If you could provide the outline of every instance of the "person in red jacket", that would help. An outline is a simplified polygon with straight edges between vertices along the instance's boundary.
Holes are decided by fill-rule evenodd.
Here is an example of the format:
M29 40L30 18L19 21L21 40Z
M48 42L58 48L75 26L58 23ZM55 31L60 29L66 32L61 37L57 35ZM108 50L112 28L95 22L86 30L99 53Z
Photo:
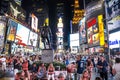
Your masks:
M28 69L28 61L26 57L23 61L22 68L23 72L24 71L26 79L27 77L28 79L29 80L30 80L30 77Z

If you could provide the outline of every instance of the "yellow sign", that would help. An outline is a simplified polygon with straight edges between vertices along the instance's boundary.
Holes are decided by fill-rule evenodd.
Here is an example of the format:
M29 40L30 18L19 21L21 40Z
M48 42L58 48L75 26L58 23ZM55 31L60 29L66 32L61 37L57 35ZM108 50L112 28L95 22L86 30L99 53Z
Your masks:
M104 33L104 28L103 19L103 15L99 15L98 18L98 22L99 30L100 42L100 46L103 46L105 44Z
M9 34L7 38L7 40L14 41L15 37L14 34Z

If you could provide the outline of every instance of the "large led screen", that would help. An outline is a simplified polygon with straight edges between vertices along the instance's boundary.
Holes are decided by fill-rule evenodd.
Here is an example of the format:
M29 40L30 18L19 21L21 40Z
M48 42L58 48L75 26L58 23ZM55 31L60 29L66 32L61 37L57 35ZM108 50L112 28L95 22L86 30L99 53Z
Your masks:
M7 14L11 16L12 17L13 17L18 20L23 22L23 20L24 22L26 18L26 14L25 10L24 10L13 0L9 0L10 5L9 6L9 11L8 9Z
M91 18L93 19L88 20L87 25L87 38L88 44L90 47L93 46L99 45L100 40L99 37L99 29L97 25L97 19L95 18Z
M74 33L76 34L70 34L70 46L79 46L79 33Z
M119 34L120 36L120 31L116 32L109 34L109 46L111 49L115 48L119 48L120 46L120 39ZM117 37L117 35L118 35L118 36Z
M108 18L106 19L110 19L115 17L119 15L120 15L120 0L107 0L106 2L106 6L107 10L106 8L107 13L106 17Z
M79 25L79 29L80 37L80 44L82 44L86 42L86 33L85 22L85 18L84 18L80 21Z
M28 45L35 46L37 46L38 35L34 32L30 31L28 43Z
M3 49L4 45L5 32L5 29L6 23L2 21L0 21L0 51Z
M113 18L109 21L108 21L107 25L108 23L108 30L110 31L115 29L120 28L120 15L118 16L117 16Z
M87 20L91 18L96 16L97 17L99 15L104 13L103 0L99 0L97 1L93 1L89 3L86 7L85 12L86 10L86 20Z
M9 20L8 25L9 25L8 29L8 33L7 40L12 41L14 41L17 28L18 24L14 21L10 19Z
M33 30L37 31L38 25L38 19L34 14L30 15L32 16L32 21L31 26Z
M30 30L22 25L20 24L18 24L16 35L16 40L14 41L20 43L18 44L22 44L25 45L23 44L27 45L28 41L29 32Z

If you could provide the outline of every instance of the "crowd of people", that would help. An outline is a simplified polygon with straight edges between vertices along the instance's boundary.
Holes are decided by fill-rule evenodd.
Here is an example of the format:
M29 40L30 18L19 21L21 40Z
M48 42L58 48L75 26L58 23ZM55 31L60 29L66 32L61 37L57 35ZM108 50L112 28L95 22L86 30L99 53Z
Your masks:
M76 61L76 66L77 80L109 80L109 78L111 75L113 79L110 80L120 80L120 67L119 69L120 63L120 55L116 55L112 56L111 57L109 60L109 62L107 61L105 55L91 55L83 56L79 55L75 58L77 58ZM96 78L93 78L94 75ZM74 71L73 73L75 73ZM71 72L72 74L72 71ZM93 74L94 73L96 74Z
M40 55L23 55L19 54L17 55L5 56L1 56L0 58L0 62L2 71L4 71L9 70L5 67L7 66L9 69L14 71L15 79L16 80L44 80L42 79L47 78L47 80L81 80L108 80L108 75L111 74L109 75L113 76L113 80L120 80L120 67L119 69L120 63L120 56L111 56L111 58L109 62L107 61L105 56L103 55L77 55L69 54L58 56L53 57L56 58L53 60L58 61L64 64L65 64L67 73L67 77L66 75L65 77L63 73L60 73L56 78L55 76L55 72L56 70L54 65L52 64L54 63L49 63L49 66L47 67L46 68L45 63L41 63L39 66L34 62L42 60ZM13 69L11 68L13 65ZM95 78L92 77L95 76ZM72 62L71 60L72 57ZM97 74L92 74L95 73Z

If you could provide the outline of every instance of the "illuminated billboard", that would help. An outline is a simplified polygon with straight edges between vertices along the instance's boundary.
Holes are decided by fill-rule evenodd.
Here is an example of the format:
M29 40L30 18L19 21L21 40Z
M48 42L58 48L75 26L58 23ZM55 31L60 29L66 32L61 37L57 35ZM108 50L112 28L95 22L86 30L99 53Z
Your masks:
M14 41L15 40L15 36L18 24L14 21L10 19L9 18L8 26L9 24L8 31L7 35L8 33L7 40L12 41Z
M0 50L1 52L4 46L4 44L5 32L6 23L5 22L0 20Z
M14 0L10 0L10 4L9 9L7 13L8 15L22 22L25 21L26 17L26 13L25 10L22 9Z
M86 17L85 21L86 21L87 35L87 39L88 45L89 47L98 46L103 46L104 44L104 27L103 23L104 25L103 20L103 15L101 14L104 14L103 1L102 0L100 1L94 1L87 5L86 10Z
M106 14L107 19L110 19L115 17L119 15L120 15L120 0L107 0L106 3L107 8L106 12L107 10L107 16Z
M116 48L120 48L120 37L119 37L115 35L120 35L120 31L119 31L109 34L109 46L111 49Z
M18 24L16 35L16 37L15 42L21 45L27 45L28 41L28 38L30 30L24 26L20 24Z
M117 16L113 18L109 21L108 21L107 25L108 23L108 30L110 31L114 30L118 28L120 28L120 15L118 16Z
M85 10L86 14L86 20L91 19L89 18L97 17L99 15L104 13L105 12L104 9L103 4L103 0L99 0L101 1L93 1L87 5Z
M37 46L38 35L34 32L30 31L28 43L28 45L35 46Z
M93 18L87 21L87 35L88 45L91 46L99 45L99 41L100 43L99 38L99 32L98 34L99 30L97 24L97 19L95 18Z
M79 46L79 33L74 33L76 34L70 34L70 46Z
M86 31L85 22L85 18L83 18L80 22L78 26L79 26L79 33L80 35L79 34L80 38L80 44L86 43Z
M32 19L31 26L33 30L35 30L37 33L38 23L38 18L33 14L31 15Z

